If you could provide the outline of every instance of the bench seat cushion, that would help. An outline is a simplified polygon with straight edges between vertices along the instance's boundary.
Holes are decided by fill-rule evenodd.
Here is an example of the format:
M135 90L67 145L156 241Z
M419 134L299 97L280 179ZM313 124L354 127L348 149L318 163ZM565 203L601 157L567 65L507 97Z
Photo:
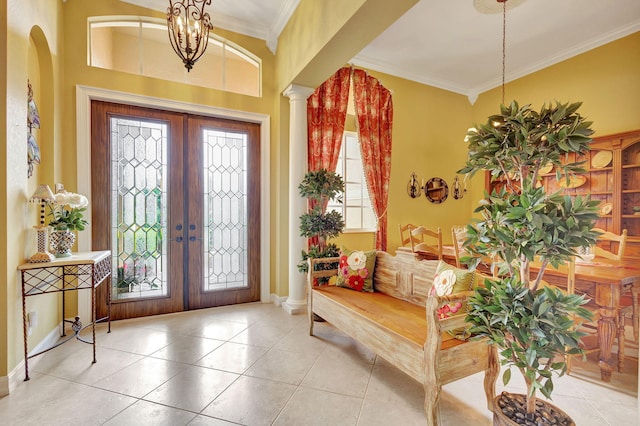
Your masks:
M425 344L427 332L426 311L425 307L395 298L377 291L372 293L357 292L336 286L324 286L314 288L315 291L339 304L349 308L353 314L375 323L401 337L408 340L421 348ZM448 333L442 333L442 350L465 343L464 341L456 339ZM331 318L325 318L330 322ZM357 327L357 321L353 324Z

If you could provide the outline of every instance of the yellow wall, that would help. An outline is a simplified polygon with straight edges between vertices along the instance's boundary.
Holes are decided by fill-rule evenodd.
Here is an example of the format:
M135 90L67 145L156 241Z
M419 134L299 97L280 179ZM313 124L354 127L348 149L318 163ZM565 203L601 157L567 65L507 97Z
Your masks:
M0 378L5 377L23 359L21 294L17 266L33 253L35 235L31 227L35 224L33 209L37 206L26 204L39 180L53 179L55 158L52 154L56 143L60 138L60 126L62 122L61 93L61 77L58 72L60 57L59 20L61 13L61 3L44 0L10 0L2 3L2 39L7 41L2 47L6 65L1 72L6 101L1 110L4 123L2 138L5 143L2 158L5 173L0 179L3 201L6 208L1 212L0 223L4 223L0 248L1 270L5 275L0 281L4 287L0 293L0 326ZM27 90L27 79L32 77L38 89L40 114L48 114L42 123L38 141L43 152L43 163L30 181L27 177L27 150L26 139L28 130L26 120ZM51 323L47 329L48 318L56 316L58 307L54 300L42 303L41 309L43 328L34 331L34 337L42 336L51 329ZM5 384L0 379L0 393Z

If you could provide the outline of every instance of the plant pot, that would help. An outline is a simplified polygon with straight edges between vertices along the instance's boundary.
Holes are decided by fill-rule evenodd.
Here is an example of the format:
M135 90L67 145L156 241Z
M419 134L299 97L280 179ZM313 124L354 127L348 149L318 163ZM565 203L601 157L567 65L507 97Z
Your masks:
M62 258L71 256L71 248L72 248L76 238L75 234L71 231L67 230L55 230L51 232L50 239L50 247L52 251L56 258Z
M523 425L540 426L550 425L565 426L575 426L575 422L566 413L547 401L539 399L536 402L536 410L534 420L527 422L526 415L526 397L522 394L512 394L507 392L503 392L494 399L494 405L493 426L519 426Z

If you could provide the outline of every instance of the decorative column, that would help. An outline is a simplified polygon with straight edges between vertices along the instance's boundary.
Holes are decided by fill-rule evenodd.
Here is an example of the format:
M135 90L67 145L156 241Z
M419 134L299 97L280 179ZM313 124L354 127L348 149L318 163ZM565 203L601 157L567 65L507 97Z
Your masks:
M298 271L297 266L301 259L301 251L306 249L306 240L299 233L299 218L307 209L307 200L298 194L298 186L307 171L307 98L313 93L313 89L302 86L290 85L282 94L290 99L289 160L289 252L288 260L289 270L289 294L287 300L283 304L283 308L290 314L298 314L306 312L307 304L306 300L305 275Z

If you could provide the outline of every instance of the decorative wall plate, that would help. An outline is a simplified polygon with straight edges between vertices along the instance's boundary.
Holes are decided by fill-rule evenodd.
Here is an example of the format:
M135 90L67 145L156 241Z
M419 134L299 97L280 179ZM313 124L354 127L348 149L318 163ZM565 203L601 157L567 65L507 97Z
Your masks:
M612 152L604 150L602 151L598 151L593 157L591 161L591 167L597 169L607 167L611 163L612 157Z
M568 183L564 176L559 179L558 184L560 188L571 189L579 187L583 185L587 181L587 177L583 175L577 175L575 176L571 176Z
M442 179L438 177L435 177L428 180L423 189L426 197L430 202L437 204L444 202L448 196L448 186L446 182Z
M601 205L599 212L600 215L607 215L611 213L612 209L612 203L605 203Z
M546 165L542 166L539 170L539 174L547 174L551 172L553 168L553 164L551 163L547 163Z

